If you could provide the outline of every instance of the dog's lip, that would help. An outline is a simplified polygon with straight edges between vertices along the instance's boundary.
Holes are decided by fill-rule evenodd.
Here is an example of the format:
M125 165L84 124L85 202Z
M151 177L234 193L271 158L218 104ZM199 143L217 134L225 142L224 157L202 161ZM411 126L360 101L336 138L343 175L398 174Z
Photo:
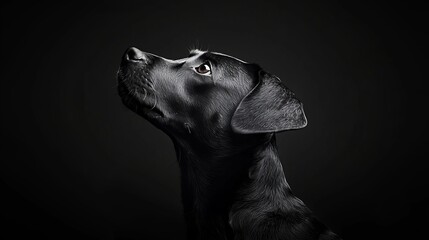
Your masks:
M121 81L118 86L119 94L125 105L129 108L137 113L143 114L145 116L152 118L164 118L165 116L164 112L159 109L156 97L153 96L153 92L151 95L147 89L146 94L143 98L135 96L135 94L131 94L128 88L127 84ZM141 94L143 93L138 93Z
M137 113L142 115L144 117L158 119L165 118L165 116L164 112L157 107L150 103L135 99L132 100L126 104L130 109Z
M141 112L149 117L160 118L164 118L165 116L164 112L159 108L157 103L156 100L148 101L144 99L136 99L136 102L133 104L136 104L138 109L139 107Z
M165 115L159 108L155 107L149 107L151 108L147 108L144 110L145 114L149 115L155 118L164 118L165 116Z

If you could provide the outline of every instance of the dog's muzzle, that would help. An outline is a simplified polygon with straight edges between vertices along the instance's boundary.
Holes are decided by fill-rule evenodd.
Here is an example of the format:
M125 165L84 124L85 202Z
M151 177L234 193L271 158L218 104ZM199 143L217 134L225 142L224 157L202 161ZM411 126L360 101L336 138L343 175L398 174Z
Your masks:
M144 52L134 47L129 47L122 56L122 61L118 73L118 91L125 105L135 112L151 119L163 117L165 115L158 109L157 102L157 98L154 87L154 83L150 77L150 69L153 67L154 59L153 55Z

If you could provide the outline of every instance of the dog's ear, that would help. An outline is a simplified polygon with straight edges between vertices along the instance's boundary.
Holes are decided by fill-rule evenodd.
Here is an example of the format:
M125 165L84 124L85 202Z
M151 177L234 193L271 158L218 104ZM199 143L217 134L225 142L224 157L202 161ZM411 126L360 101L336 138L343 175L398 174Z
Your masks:
M259 81L255 87L243 98L232 117L231 123L232 127L235 132L245 134L278 132L287 130L303 128L307 125L307 120L304 113L302 104L299 100L295 98L294 93L283 85L280 79L263 71L259 71Z

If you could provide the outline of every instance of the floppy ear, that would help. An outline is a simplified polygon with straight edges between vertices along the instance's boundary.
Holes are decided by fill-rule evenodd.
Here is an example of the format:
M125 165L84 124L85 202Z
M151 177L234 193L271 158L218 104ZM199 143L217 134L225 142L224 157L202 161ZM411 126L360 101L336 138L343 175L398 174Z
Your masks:
M243 98L232 117L231 124L234 131L243 134L278 132L293 129L304 128L307 124L307 120L305 116L301 102L295 98L294 93L283 85L280 79L270 74L260 71L258 84Z

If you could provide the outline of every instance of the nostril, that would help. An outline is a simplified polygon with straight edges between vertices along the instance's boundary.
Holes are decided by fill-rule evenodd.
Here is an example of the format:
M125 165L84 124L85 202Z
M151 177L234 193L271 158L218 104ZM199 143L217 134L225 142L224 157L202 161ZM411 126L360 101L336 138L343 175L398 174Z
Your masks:
M144 61L146 60L146 56L143 52L138 49L134 47L132 47L127 50L125 55L127 60L136 61Z

